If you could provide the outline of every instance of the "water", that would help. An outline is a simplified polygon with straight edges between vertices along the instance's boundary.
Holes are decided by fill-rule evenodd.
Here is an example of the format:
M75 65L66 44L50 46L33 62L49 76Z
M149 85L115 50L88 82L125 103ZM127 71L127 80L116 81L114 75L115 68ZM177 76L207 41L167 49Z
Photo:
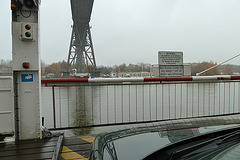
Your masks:
M132 85L130 84L118 85L68 86L54 87L55 93L56 115L56 128L65 127L118 123L122 123L160 120L185 118L207 116L223 114L238 113L240 109L239 104L239 82L226 82L216 83L188 83L166 84L144 84ZM45 126L49 128L53 128L53 110L52 87L46 87L42 86L42 115L45 120ZM86 133L95 131L92 130L86 130Z

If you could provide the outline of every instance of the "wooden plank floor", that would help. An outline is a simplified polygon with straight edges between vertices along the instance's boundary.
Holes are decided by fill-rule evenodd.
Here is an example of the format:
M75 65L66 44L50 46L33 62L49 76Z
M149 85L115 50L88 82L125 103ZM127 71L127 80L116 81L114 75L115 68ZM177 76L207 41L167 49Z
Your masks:
M17 144L13 143L15 142L0 143L0 160L44 160L48 160L52 159L54 151L56 147L58 139L58 137L56 137L49 139L37 140L31 141L33 140L23 141L22 141ZM91 135L92 136L80 136L66 137L64 138L62 151L60 159L65 160L88 160L90 156L92 144L94 141L95 137Z
M34 140L22 141L17 144L13 143L15 142L0 143L0 160L33 160L39 159L37 160L43 159L47 160L48 159L52 159L54 151L56 147L58 139L58 137L55 137L50 139Z
M87 136L77 136L64 138L63 146L61 155L61 159L64 160L84 160L88 160L90 156L92 144L94 142L95 136L91 135Z

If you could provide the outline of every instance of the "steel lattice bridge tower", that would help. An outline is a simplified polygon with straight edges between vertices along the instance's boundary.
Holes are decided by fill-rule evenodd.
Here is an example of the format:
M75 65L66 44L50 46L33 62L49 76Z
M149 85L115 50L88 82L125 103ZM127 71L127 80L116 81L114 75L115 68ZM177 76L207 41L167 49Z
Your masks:
M95 59L93 46L89 24L94 0L71 0L72 19L73 19L72 33L71 38L68 59L67 71L69 72L73 68L77 70L77 72L82 72L82 73L86 72L91 73L95 72L96 68L96 63Z

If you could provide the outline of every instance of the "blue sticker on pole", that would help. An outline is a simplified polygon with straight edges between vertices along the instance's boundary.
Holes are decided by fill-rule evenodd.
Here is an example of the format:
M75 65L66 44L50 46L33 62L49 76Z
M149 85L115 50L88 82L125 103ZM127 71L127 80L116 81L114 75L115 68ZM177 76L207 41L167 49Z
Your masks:
M21 74L21 78L22 82L33 82L33 74Z

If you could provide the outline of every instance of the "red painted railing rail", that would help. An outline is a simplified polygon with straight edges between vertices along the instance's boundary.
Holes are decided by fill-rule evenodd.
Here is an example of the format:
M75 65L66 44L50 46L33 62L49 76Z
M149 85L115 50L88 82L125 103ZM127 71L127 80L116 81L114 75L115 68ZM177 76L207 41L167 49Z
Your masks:
M240 80L240 75L218 75L216 76L196 76L178 77L149 77L125 78L65 78L47 79L42 79L41 82L42 83L46 84L51 83L69 83L73 82L82 83L110 83L129 82L148 82L161 81L159 82L166 81L204 81L223 80Z

